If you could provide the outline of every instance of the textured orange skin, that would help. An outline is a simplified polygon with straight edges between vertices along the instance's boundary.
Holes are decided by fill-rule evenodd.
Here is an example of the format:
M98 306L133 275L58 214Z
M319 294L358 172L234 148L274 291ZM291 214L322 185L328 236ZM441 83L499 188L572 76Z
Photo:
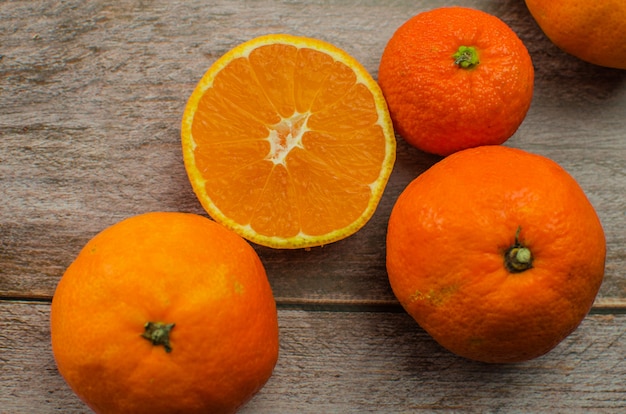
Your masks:
M539 26L553 43L566 52L583 60L597 65L621 69L626 69L626 2L622 0L605 0L599 1L577 0L526 0L526 5Z
M524 119L531 103L534 83L534 71L531 59L524 44L506 24L496 17L481 11L458 7L444 7L421 13L406 21L394 34L386 46L380 62L378 80L389 107L395 129L407 142L426 152L442 155L448 155L461 149L490 144L501 144L513 135ZM464 69L455 64L453 56L461 46L471 46L477 49L480 63L471 69Z
M552 349L577 327L590 309L603 279L606 249L603 229L594 209L577 183L565 170L547 158L503 146L487 146L462 151L445 158L414 180L399 197L389 220L387 242L387 270L393 291L404 308L431 336L447 349L465 358L494 363L524 361L541 356ZM520 273L510 273L504 266L504 251L514 244L517 228L521 228L519 241L531 250L534 258L533 267Z
M52 347L59 371L77 395L97 413L232 413L252 397L270 378L278 356L278 329L275 302L263 267L256 253L243 239L221 226L201 216L181 213L148 213L125 220L103 231L90 240L63 276L53 298L51 316ZM172 350L168 354L162 345L156 346L140 336L147 321L175 323L170 336Z

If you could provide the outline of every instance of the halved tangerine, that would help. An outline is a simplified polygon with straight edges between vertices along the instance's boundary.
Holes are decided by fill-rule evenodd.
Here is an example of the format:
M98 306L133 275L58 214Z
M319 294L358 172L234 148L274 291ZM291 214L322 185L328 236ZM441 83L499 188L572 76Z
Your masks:
M337 241L355 233L371 218L381 198L395 161L395 136L386 103L378 85L359 62L339 48L320 40L283 34L272 34L259 37L239 45L218 59L203 76L188 101L182 120L182 143L185 166L194 191L203 207L212 218L254 243L275 248L302 248L322 245Z

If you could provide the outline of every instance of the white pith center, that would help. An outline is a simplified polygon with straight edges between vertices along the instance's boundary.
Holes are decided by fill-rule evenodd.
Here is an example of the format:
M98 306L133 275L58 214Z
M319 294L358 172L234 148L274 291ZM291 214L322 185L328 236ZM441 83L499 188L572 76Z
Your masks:
M307 129L306 125L309 114L296 112L290 118L284 118L278 123L270 127L270 131L267 138L270 144L270 150L266 158L271 161L276 165L280 164L284 165L286 157L293 148L298 147L302 148L302 138Z

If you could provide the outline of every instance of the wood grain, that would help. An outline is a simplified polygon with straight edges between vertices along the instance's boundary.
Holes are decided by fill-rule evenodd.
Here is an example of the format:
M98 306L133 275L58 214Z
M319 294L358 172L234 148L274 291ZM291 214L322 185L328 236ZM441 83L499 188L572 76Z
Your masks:
M66 0L0 1L0 311L0 413L89 413L56 371L49 343L49 304L58 280L84 244L100 230L126 217L149 211L184 211L204 214L187 181L180 148L180 122L185 103L198 80L214 61L233 46L263 33L282 32L320 38L345 49L375 77L384 45L399 25L418 12L455 3L439 0L212 1ZM574 176L595 206L605 228L608 248L604 283L591 313L574 333L548 355L527 363L503 366L479 364L458 358L443 350L402 311L389 288L385 268L385 227L395 199L409 182L439 159L410 147L398 136L397 161L388 186L373 219L353 237L317 249L286 251L254 246L264 262L280 309L281 355L271 382L242 410L247 413L399 412L579 412L622 413L626 411L626 341L626 167L626 72L591 65L565 54L547 40L520 0L471 0L462 4L489 12L507 22L529 48L536 71L534 99L523 125L506 144L551 157Z
M204 214L188 184L179 146L180 116L195 83L214 60L237 43L267 32L285 32L322 38L348 50L375 76L384 45L395 29L410 15L446 2L279 2L275 1L241 2L126 2L41 1L0 3L2 42L0 112L0 190L4 196L0 208L0 295L7 297L50 297L60 276L87 240L106 226L131 215L154 210L189 211ZM624 213L626 186L624 178L626 91L624 72L588 65L562 53L547 41L520 1L475 1L470 5L497 14L513 28L526 43L533 58L537 74L534 102L524 124L508 144L546 155L563 165L579 182L597 208L607 232L608 255L606 277L598 300L620 302L626 291L625 263L626 221ZM395 199L407 183L438 159L410 148L399 138L398 161L384 197L375 216L360 233L344 241L309 251L285 252L258 247L277 296L285 299L378 301L393 300L384 271L384 238L387 218Z
M371 312L342 312L279 310L281 341L279 361L269 382L241 412L246 413L316 413L328 412L357 413L373 412L384 413L445 411L481 412L623 412L626 408L626 366L625 315L593 315L584 320L578 330L547 355L526 363L507 365L491 365L469 361L452 355L440 347L405 313ZM69 414L90 412L66 385L56 369L49 342L49 305L37 303L0 302L0 321L11 321L1 330L0 412L13 414L62 412Z

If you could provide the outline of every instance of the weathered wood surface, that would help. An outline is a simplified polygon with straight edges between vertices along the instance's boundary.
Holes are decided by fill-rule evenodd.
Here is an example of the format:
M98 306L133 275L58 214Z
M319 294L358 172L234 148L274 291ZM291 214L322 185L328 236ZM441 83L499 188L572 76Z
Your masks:
M238 43L267 32L285 32L322 38L350 51L375 77L382 49L395 29L412 14L447 2L426 1L366 2L207 2L67 1L1 2L0 7L1 73L0 118L0 189L4 199L0 206L2 294L9 296L32 295L49 298L61 274L85 242L99 230L129 215L155 210L202 211L187 181L179 146L180 119L186 100L202 74L217 57ZM535 97L526 121L508 144L547 155L565 167L579 181L598 210L606 229L609 250L606 277L600 297L612 300L623 296L626 289L625 218L624 211L626 184L624 179L626 96L626 71L599 68L566 56L547 41L531 19L521 0L467 2L501 17L521 36L532 54L537 74ZM400 140L397 165L381 205L372 221L357 236L312 252L286 252L260 249L278 297L303 297L311 299L391 300L384 270L384 236L386 220L399 191L437 158L410 149Z
M210 64L234 45L261 34L283 32L320 38L347 50L376 77L381 52L394 30L414 13L456 3L443 1L373 1L348 0L320 1L118 1L0 1L0 283L0 413L88 412L59 377L50 354L47 322L50 299L63 272L87 240L108 225L132 215L157 210L203 213L187 181L180 149L180 117L189 94ZM306 251L284 251L255 247L264 262L280 308L281 358L271 381L244 412L405 412L424 411L624 412L626 405L625 356L626 258L626 71L599 68L563 54L543 36L520 0L475 0L462 3L497 15L512 27L527 45L536 69L535 97L525 122L507 144L552 157L577 179L598 211L606 232L608 250L605 280L591 315L557 350L533 362L511 366L487 366L458 359L442 350L400 310L387 283L384 261L384 238L387 219L397 195L412 179L439 159L410 148L399 137L397 163L382 201L372 220L356 235L331 245Z
M471 362L452 355L440 347L404 313L370 312L342 312L279 310L281 338L280 357L273 376L257 396L243 408L242 413L403 413L419 411L485 412L556 412L560 413L623 412L626 408L626 342L624 338L625 315L592 315L585 320L578 330L549 354L527 363L501 366ZM48 305L13 302L0 304L0 318L12 322L2 330L2 357L0 413L80 413L89 412L57 373L49 344Z

